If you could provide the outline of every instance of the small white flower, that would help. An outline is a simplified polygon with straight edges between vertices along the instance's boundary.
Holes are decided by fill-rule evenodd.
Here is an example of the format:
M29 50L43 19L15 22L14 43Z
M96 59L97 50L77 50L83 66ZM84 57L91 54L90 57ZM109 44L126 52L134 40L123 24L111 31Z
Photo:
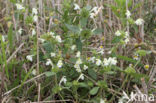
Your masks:
M129 34L126 30L125 35L125 37L129 37Z
M2 41L5 42L5 38L2 34Z
M125 38L124 42L127 44L129 42L129 38Z
M124 103L124 99L122 98L120 98L118 103Z
M33 60L33 56L35 55L28 55L27 54L26 59L32 62Z
M108 54L111 54L112 53L111 49L109 52L108 50Z
M33 69L32 74L35 75L36 75L36 69Z
M92 18L92 19L96 16L97 16L99 12L103 9L102 5L101 7L97 8L99 7L94 7L90 12L90 18Z
M109 57L108 61L110 62L110 65L116 65L117 63L117 61L115 57L113 58Z
M36 35L36 33L35 29L32 29L32 36Z
M127 18L130 18L131 14L129 10L127 10L126 13Z
M79 82L80 78L82 80L84 80L84 74L81 73L78 79Z
M81 72L80 64L82 64L82 60L79 58L76 62L74 66L74 69L75 67L77 72Z
M133 56L134 61L135 60L139 60L139 55L137 54Z
M109 57L108 59L106 58L104 58L104 62L103 60L104 66L112 65L116 65L117 63L117 61L115 57L113 58Z
M75 68L77 69L81 67L80 66L79 64L75 64L74 67Z
M24 29L20 28L18 31L18 32L21 36L22 33L22 30Z
M129 67L133 67L133 64L129 64Z
M59 84L60 87L62 83L66 84L67 81L66 76L63 76L60 81Z
M129 32L125 32L125 40L124 41L126 45L130 40L129 41L130 37L129 39L130 35L129 37Z
M95 14L98 10L98 7L94 7L91 11L91 12L95 12Z
M79 50L76 55L76 57L80 57L81 53Z
M101 103L105 103L105 102L101 97L100 102Z
M119 30L115 32L116 37L117 36L120 36L121 34Z
M53 32L51 32L49 33L51 37L55 38L54 34L56 33Z
M25 9L21 4L17 3L16 4L16 8L19 10L21 10Z
M61 37L58 35L54 38L60 43L62 42L62 41Z
M49 66L49 65L53 65L51 59L47 59L46 65Z
M144 20L140 18L136 20L135 22L136 26L137 24L138 26L143 24L144 22Z
M84 65L83 69L86 70L88 69L88 66L86 65Z
M51 54L50 52L51 57L55 57L56 55L56 54L52 52Z
M78 60L77 59L76 64L82 64L82 61L79 57Z
M72 45L71 48L71 50L75 50L76 46L77 45Z
M88 60L91 61L93 64L95 61L95 57L92 57Z
M80 10L80 8L78 4L74 4L74 10Z
M33 21L36 22L38 21L38 16L36 15L34 16L33 17Z
M32 14L33 14L37 15L38 13L37 9L35 8L32 9Z
M108 66L109 64L109 60L108 62L107 58L104 58L104 62L103 60L104 66Z
M102 55L104 54L104 50L102 48L98 53Z
M50 35L54 36L52 35L56 34L54 32L50 32Z
M60 68L64 65L63 64L62 60L59 60L57 64L57 67Z
M76 70L79 74L81 71L81 69L80 68L76 68Z
M37 39L42 43L46 42L45 41L45 39L39 38Z
M90 17L92 20L95 16L95 13L90 13Z
M100 64L102 63L100 59L96 59L96 65L98 66L102 65Z

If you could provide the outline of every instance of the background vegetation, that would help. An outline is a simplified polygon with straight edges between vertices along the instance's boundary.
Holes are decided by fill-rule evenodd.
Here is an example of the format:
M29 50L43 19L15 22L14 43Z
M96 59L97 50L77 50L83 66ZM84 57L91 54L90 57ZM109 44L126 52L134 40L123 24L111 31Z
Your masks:
M153 10L156 4L155 0L0 0L0 87L0 99L1 103L56 103L54 102L66 103L127 103L123 97L124 93L129 95L133 92L146 94L150 96L150 94L156 95L156 50L155 52L156 44L156 17Z

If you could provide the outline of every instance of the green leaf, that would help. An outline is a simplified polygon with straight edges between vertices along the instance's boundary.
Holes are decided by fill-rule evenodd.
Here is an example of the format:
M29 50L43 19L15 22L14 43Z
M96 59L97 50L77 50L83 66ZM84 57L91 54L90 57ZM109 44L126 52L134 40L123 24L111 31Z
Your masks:
M99 89L99 87L95 87L91 89L89 93L92 95L98 94L97 93Z
M33 17L31 16L27 16L25 20L26 24L30 24L33 23Z
M103 34L101 33L105 31L104 30L99 28L98 28L94 30L93 33L94 35L101 34Z
M146 56L147 52L144 50L138 50L135 52L141 56Z
M80 84L79 82L79 87L83 87L87 88L88 86L86 83L82 82Z
M90 9L91 11L92 6L88 5L84 8L89 11Z
M102 88L107 89L108 85L107 87L107 82L103 80L102 81L98 81L98 86Z
M120 36L115 36L112 41L112 43L119 43L121 41L122 37Z
M82 52L80 51L82 51L82 46L83 46L81 41L79 37L77 40L76 38L76 44L78 51Z
M109 75L113 75L117 74L117 73L113 71L109 71L105 73Z
M75 33L80 33L80 28L77 26L66 24L64 25L71 31Z
M86 27L87 23L87 18L82 18L80 21L80 23L82 28L85 27Z
M90 14L89 10L85 9L87 8L82 8L81 11L80 16L84 18L88 18Z
M11 25L8 32L8 35L9 47L11 50L13 47L13 25Z
M53 72L45 72L45 75L48 77L55 75L55 73Z
M82 38L86 39L90 37L92 33L90 29L84 29L86 30L82 30L81 33Z
M135 69L131 67L127 67L125 70L126 73L129 74L136 73Z
M21 84L19 90L21 89L25 82L30 76L30 75L32 72L33 68L31 68L25 76L24 79Z
M47 42L43 44L44 50L45 48L46 53L50 54L53 50L54 52L54 46L49 42Z
M123 60L133 63L136 63L137 61L131 58L125 56L119 55L116 56L116 57ZM142 67L144 67L144 65L140 63L138 65Z
M16 2L16 0L10 0L11 3L15 4Z
M147 75L143 74L135 73L131 73L131 74L135 79L140 80L142 78L149 79L149 77Z
M97 78L96 72L92 69L88 69L88 72L89 76L90 76L94 79L96 80Z

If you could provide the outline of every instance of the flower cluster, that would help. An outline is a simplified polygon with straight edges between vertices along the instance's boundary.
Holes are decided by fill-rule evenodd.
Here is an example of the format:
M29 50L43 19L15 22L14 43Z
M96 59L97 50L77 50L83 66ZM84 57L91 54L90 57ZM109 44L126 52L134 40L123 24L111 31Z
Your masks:
M55 57L56 55L56 54L52 52L50 53L51 57Z
M37 16L38 12L36 8L33 8L32 11L33 18L34 22L37 22L38 20L38 14Z
M80 64L82 64L82 62L81 58L78 58L74 66L74 69L75 67L77 72L81 72Z
M127 31L123 33L124 34L123 39L126 45L129 41L129 37L130 39L129 32L128 33ZM116 36L121 36L122 34L121 30L120 32L118 29L115 33Z
M19 10L24 10L26 8L21 5L22 4L17 3L16 4L16 8Z
M53 35L56 33L50 32L49 34L49 32L46 34L44 34L50 36L55 39L58 43L62 43L62 39L61 39L60 35ZM43 38L39 38L39 40L42 42L40 43L44 43L46 40ZM35 35L36 33L36 32L33 28L33 30L32 33L33 31L32 35Z
M136 20L135 23L135 24L139 26L143 24L144 22L145 21L141 18L140 18Z
M124 41L126 45L129 41L129 39L130 37L128 32L125 32Z
M107 58L109 59L105 58L104 58L103 62L99 59L94 58L96 57L92 57L88 59L90 60L88 61L92 61L91 62L96 64L97 66L104 65L104 66L115 65L117 64L117 61L115 57L112 58L112 57Z
M51 32L47 34L54 38L57 42L61 43L62 41L61 37L58 35L55 36L54 34L56 34L53 32Z
M101 65L102 61L100 59L96 59L96 65L99 66Z
M116 36L120 36L121 34L121 33L118 29L115 33Z
M107 58L109 59L105 58L104 57L104 62L103 60L104 66L115 65L117 64L117 61L115 57L112 58L112 57Z

